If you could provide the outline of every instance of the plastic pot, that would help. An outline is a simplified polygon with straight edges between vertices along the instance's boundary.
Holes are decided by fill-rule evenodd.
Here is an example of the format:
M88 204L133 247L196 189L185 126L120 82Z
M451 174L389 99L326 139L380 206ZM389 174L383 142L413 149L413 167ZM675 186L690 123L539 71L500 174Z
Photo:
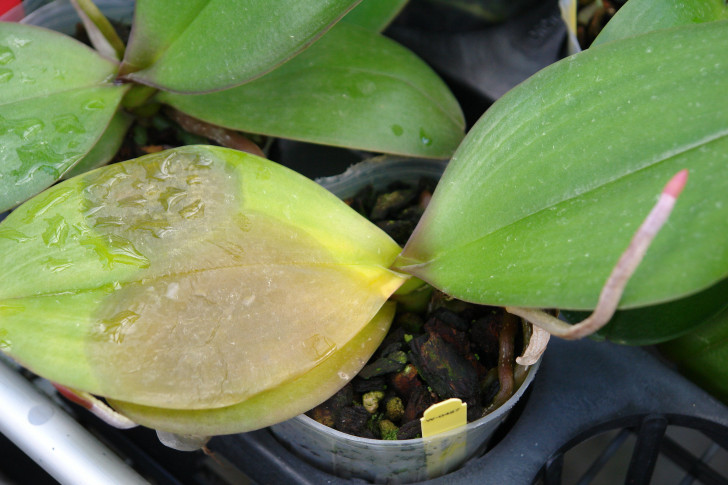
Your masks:
M482 453L491 437L532 382L539 364L530 367L524 381L513 396L502 406L490 414L461 428L427 438L397 441L368 439L346 434L323 425L305 415L301 415L270 428L274 435L291 450L307 462L324 470L344 478L360 478L379 483L410 483L440 476L460 467L469 459ZM379 158L357 164L340 176L318 179L320 183L344 199L351 196L370 183L376 188L383 188L393 181L415 182L422 176L438 178L446 166L446 162Z

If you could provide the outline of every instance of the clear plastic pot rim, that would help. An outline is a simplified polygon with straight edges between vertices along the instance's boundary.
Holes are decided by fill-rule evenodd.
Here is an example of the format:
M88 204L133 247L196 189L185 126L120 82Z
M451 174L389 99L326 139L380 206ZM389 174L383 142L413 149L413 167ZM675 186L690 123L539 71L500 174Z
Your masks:
M291 419L323 433L329 434L333 438L345 441L355 442L359 444L373 447L394 448L400 449L407 446L415 448L421 447L430 439L440 439L455 436L461 433L471 431L495 421L504 419L506 414L511 410L526 391L535 377L542 360L529 367L527 377L512 396L502 405L491 413L460 428L436 435L431 438L418 438L406 440L383 440L359 437L336 430L318 422L303 413Z

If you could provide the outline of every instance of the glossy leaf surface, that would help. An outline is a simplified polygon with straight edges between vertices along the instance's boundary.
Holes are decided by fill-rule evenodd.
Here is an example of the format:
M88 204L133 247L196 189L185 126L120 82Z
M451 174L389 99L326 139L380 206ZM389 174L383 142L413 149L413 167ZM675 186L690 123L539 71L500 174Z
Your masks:
M6 343L4 350L26 367L60 384L119 400L157 407L204 409L233 405L303 374L346 345L370 321L393 291L402 283L402 278L387 270L400 248L386 235L320 186L272 162L231 150L211 147L186 147L108 166L57 185L13 211L0 226L0 259L5 273L0 285L0 330Z
M380 32L384 30L404 7L408 0L364 0L344 17L343 20L360 26L373 31Z
M616 312L608 324L598 332L597 338L603 338L620 343L626 343L634 345L649 345L673 339L700 325L727 305L728 280L723 280L710 288L693 295L663 304ZM728 14L728 6L721 0L693 0L676 2L672 0L631 0L622 7L603 30L592 45L596 45L651 31L722 19ZM576 312L562 311L561 315L568 321L579 322L588 316L588 312Z
M106 60L82 44L68 37L48 30L12 23L0 23L0 211L10 208L50 186L91 149L115 113L121 97L127 88L111 84L117 65Z
M608 274L669 178L681 169L689 168L689 181L667 226L662 230L629 283L621 301L621 308L637 307L683 297L704 289L728 276L728 120L728 67L724 54L728 48L728 22L722 21L651 33L592 48L541 71L498 101L472 130L450 163L427 211L398 265L458 298L489 304L580 309L593 308Z
M118 111L111 120L106 130L91 150L70 170L62 178L67 179L81 174L104 165L110 161L118 151L121 146L127 132L133 121L133 117L124 111Z
M182 2L170 0L139 0L136 7L134 23L122 70L130 79L171 91L197 93L221 89L241 84L259 76L287 60L310 44L357 2L352 0L279 0L262 2L257 0L193 0Z
M724 402L728 404L728 309L724 311L689 334L685 336L662 345L659 349L678 365L678 369L694 382L702 387Z
M352 25L340 23L308 50L266 76L240 87L204 95L182 95L160 92L159 99L186 113L214 124L244 131L325 144L424 157L446 158L451 155L463 136L464 122L459 105L446 86L426 64L404 48L380 35Z
M728 19L728 4L723 0L629 0L615 15L607 24L594 41L592 46L656 30L681 26L693 23L700 23L724 19Z
M216 409L198 410L175 410L142 406L116 401L111 402L115 408L136 422L155 429L181 434L216 435L244 432L265 427L286 420L311 409L335 393L360 371L367 361L366 355L373 354L386 334L394 316L395 304L389 301L363 330L338 351L331 354L311 371L269 390L254 396L239 404Z

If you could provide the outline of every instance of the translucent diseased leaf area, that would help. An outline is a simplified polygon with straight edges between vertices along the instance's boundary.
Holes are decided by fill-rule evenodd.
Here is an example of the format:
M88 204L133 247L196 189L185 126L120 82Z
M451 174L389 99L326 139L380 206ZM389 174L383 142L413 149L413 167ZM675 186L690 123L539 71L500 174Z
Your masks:
M593 309L605 280L669 179L681 169L689 169L689 180L666 226L661 230L628 285L620 302L621 308L632 308L678 299L708 288L728 275L728 61L728 21L717 21L655 32L597 46L546 68L496 102L466 137L446 171L422 220L398 265L457 297L486 304L581 309ZM649 339L649 330L639 337Z
M0 22L0 212L10 208L45 189L57 180L92 148L114 115L121 98L127 88L111 84L117 65L106 60L84 45L64 35L43 29L19 24Z
M164 409L115 401L111 402L115 408L136 422L155 429L181 434L194 434L206 436L242 432L267 426L286 420L311 409L336 392L361 370L367 361L367 356L374 353L388 330L394 316L395 304L388 301L367 325L340 350L329 355L310 371L267 391L262 392L238 404L221 408L197 410Z
M400 249L381 231L316 184L267 160L225 149L209 147L185 147L106 167L63 182L18 208L0 226L0 263L5 271L0 286L0 328L4 351L35 372L59 383L121 401L162 408L205 409L231 406L303 375L345 348L369 323L403 279L388 269ZM325 380L342 381L336 372L321 377L323 390ZM363 346L358 358L367 360L368 347Z

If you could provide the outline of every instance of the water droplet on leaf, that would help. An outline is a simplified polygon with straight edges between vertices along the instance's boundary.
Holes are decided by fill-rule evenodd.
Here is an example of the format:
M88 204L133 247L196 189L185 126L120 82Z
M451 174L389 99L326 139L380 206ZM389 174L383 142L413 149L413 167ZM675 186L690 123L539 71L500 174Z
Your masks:
M105 103L104 101L99 99L95 99L88 102L82 107L87 110L99 110L105 108Z
M9 338L7 330L3 329L0 329L0 350L3 351L10 351L11 349L12 344Z
M148 258L138 251L130 241L114 234L101 237L96 237L88 235L80 240L80 244L91 248L97 255L101 263L107 268L111 268L117 264L124 264L136 266L142 268L146 268L150 266L150 262Z
M53 216L55 217L44 219L48 226L46 230L42 235L42 239L47 247L59 247L65 244L69 231L69 227L64 218L59 215Z
M55 128L59 133L68 134L82 134L86 132L86 131L80 121L76 116L72 114L65 115L59 116L53 119L53 124Z
M59 259L48 257L43 262L44 266L51 272L55 273L60 272L72 266L71 261Z
M29 240L31 238L20 232L16 230L9 228L0 229L0 238L8 239L12 240L16 242L23 242Z
M204 213L204 204L199 198L192 203L186 206L178 212L182 217L186 219L190 219L196 217L201 217Z
M432 144L432 138L425 132L423 128L421 128L419 134L421 143L426 146L431 146Z
M6 65L15 60L15 56L13 52L9 47L5 46L0 46L0 65Z
M5 68L0 68L0 83L4 83L8 82L12 79L13 75L13 71L9 69Z
M303 342L304 347L311 353L312 359L315 362L320 362L333 352L335 351L337 347L335 343L325 336L319 334L315 334Z

